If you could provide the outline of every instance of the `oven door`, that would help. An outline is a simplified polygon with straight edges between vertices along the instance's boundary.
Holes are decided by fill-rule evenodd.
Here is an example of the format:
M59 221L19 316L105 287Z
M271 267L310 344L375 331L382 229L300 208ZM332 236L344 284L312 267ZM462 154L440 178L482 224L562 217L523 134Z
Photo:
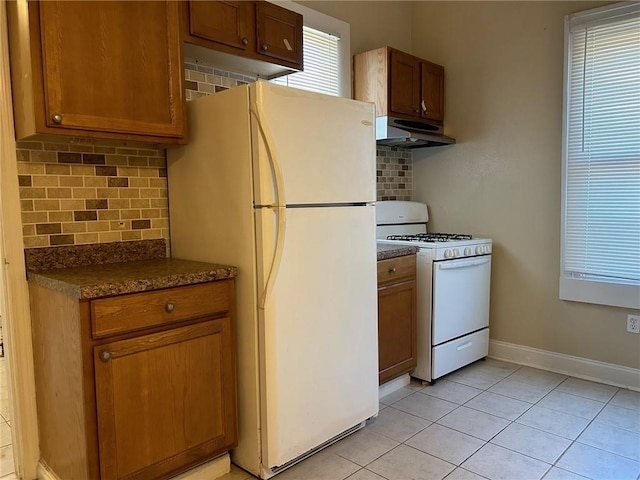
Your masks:
M450 340L487 327L489 319L490 276L491 270L491 255L442 261L433 263L433 305L432 328L432 344L436 346Z

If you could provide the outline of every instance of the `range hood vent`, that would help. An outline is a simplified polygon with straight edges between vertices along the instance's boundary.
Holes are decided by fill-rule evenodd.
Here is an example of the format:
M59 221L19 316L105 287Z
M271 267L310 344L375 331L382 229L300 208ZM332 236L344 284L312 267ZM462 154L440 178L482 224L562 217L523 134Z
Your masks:
M456 143L455 139L441 133L442 128L416 122L410 122L392 117L384 116L376 118L376 140L379 145L389 146L413 149L448 145Z

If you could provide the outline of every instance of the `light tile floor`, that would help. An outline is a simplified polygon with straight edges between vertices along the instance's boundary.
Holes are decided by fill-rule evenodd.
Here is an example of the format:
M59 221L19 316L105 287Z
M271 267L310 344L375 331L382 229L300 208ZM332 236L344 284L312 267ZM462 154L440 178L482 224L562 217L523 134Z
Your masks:
M9 396L8 398L8 379L6 369L6 361L4 357L0 357L0 480L10 480L17 477L13 476L14 469L14 465L12 439L12 433L10 425Z
M442 480L471 480L484 478L494 480L577 480L586 478L596 480L637 480L640 474L640 393L495 360L489 359L475 363L444 377L430 387L415 382L380 399L380 413L376 420L361 430L278 475L277 480ZM248 480L254 477L234 466L230 474L223 476L221 480Z

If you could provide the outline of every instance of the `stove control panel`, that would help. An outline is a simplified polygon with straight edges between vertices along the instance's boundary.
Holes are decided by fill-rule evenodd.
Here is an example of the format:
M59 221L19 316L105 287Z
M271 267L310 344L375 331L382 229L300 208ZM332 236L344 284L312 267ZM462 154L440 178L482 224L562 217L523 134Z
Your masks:
M492 247L491 240L487 239L480 240L476 239L475 240L473 245L454 247L447 247L443 245L438 245L435 249L435 256L434 260L448 260L483 255L488 255L492 253Z

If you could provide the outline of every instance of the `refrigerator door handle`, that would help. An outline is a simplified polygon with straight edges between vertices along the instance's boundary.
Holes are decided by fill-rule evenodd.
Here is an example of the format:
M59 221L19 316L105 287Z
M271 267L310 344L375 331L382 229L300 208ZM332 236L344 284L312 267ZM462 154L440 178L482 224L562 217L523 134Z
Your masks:
M262 103L262 95L258 94L257 99L250 110L252 114L256 117L257 124L262 137L264 141L271 166L274 173L274 178L276 193L276 202L270 206L277 207L283 207L286 205L282 175L280 167L276 156L272 138L267 125L263 120L265 118ZM258 88L260 88L260 84L258 81Z
M260 309L264 310L266 303L271 292L280 267L284 245L284 240L286 228L286 207L275 207L273 209L277 216L276 245L269 272L265 286L260 298L259 305Z

